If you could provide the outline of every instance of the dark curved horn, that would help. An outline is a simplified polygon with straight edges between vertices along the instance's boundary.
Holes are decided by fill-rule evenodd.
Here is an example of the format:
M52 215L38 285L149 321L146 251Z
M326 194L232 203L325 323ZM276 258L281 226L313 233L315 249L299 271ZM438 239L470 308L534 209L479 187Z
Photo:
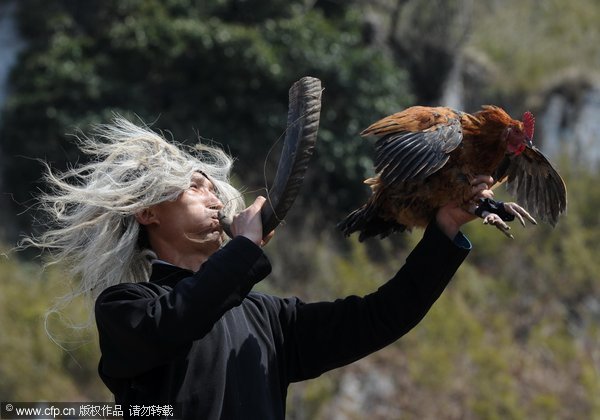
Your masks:
M322 89L320 80L312 77L305 77L293 84L289 91L289 106L285 139L274 182L268 194L268 200L262 208L263 237L275 229L284 218L293 204L301 186L311 157L315 147L320 118L321 100Z
M263 226L263 236L267 235L277 227L293 204L301 186L311 157L315 147L320 117L322 87L320 80L312 77L304 77L293 84L289 91L289 104L285 139L273 185L267 196L267 201L260 212ZM231 236L229 229L230 220L220 219L226 233Z

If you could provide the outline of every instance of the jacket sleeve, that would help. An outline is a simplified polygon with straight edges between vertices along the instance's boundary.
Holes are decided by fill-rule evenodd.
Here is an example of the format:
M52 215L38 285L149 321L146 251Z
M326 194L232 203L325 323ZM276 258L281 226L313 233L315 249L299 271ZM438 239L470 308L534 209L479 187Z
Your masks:
M394 277L373 293L363 297L352 296L334 301L305 304L299 301L287 308L288 318L288 329L287 364L289 381L294 382L318 376L324 372L353 362L395 341L418 324L441 294L460 265L466 257L471 247L470 243L460 232L453 242L441 232L435 223L431 223L425 231L423 238L407 258L406 263Z
M270 263L260 248L244 237L236 237L209 258L196 273L190 272L190 276L179 281L171 290L152 283L124 283L106 289L96 300L95 313L102 353L102 367L105 374L120 377L132 376L157 366L180 350L189 348L191 342L205 336L226 311L240 304L256 283L268 275L271 269Z

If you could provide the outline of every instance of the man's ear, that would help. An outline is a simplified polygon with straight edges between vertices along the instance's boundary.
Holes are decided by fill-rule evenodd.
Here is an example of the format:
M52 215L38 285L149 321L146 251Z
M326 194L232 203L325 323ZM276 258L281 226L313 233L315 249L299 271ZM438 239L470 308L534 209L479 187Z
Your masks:
M160 224L158 217L154 208L153 207L149 207L135 213L135 218L137 222L144 226L148 226L154 224Z

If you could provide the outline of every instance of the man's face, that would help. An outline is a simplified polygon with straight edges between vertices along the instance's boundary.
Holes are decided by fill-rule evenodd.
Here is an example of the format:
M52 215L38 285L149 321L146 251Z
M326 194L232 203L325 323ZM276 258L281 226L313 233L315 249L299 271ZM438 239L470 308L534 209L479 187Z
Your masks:
M182 193L175 201L166 201L155 206L154 211L157 222L154 232L156 238L182 252L188 253L197 250L204 253L217 251L222 242L222 229L218 219L218 211L223 208L223 204L216 195L213 184L201 173L195 173L192 177L189 188Z

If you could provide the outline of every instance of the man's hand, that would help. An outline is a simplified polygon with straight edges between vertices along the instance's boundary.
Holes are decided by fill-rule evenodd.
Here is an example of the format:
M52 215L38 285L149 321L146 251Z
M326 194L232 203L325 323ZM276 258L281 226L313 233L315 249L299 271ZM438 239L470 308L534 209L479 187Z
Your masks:
M264 246L274 236L274 231L270 233L264 239L262 236L262 230L261 209L266 201L266 197L260 196L256 198L253 204L246 208L245 210L234 216L230 228L231 232L234 237L239 235L244 236L259 246Z
M477 218L474 214L475 204L480 198L493 198L494 192L490 189L494 181L492 177L485 175L478 175L471 180L471 195L466 203L449 203L439 209L436 215L436 221L441 230L452 240L459 231L461 226Z

